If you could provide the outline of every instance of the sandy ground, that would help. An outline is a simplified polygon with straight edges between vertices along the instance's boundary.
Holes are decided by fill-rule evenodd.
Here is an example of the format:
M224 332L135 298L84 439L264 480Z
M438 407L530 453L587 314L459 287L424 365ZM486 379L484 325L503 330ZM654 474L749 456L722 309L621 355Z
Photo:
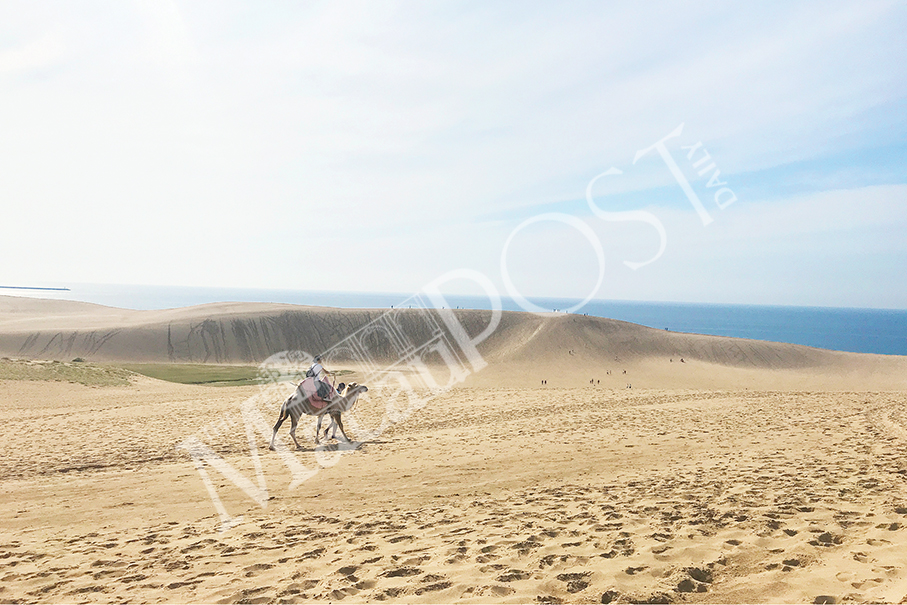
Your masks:
M0 381L0 429L5 450L0 460L0 602L576 602L907 602L907 392L759 390L530 387L526 388L460 387L438 396L410 415L395 413L380 392L369 392L345 421L353 436L362 437L390 416L400 421L360 444L315 450L308 423L300 430L304 451L269 451L253 415L239 413L244 402L273 423L280 401L257 387L225 388L180 386L142 378L130 386L94 388L55 382ZM190 454L176 447L192 436L211 448L201 474ZM223 513L209 495L206 475Z

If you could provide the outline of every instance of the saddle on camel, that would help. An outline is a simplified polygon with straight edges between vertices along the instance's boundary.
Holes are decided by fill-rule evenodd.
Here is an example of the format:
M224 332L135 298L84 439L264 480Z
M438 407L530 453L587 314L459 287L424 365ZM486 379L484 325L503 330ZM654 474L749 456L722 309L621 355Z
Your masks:
M331 384L313 377L307 377L298 386L304 397L308 399L312 406L317 409L322 409L336 397L339 395L338 390ZM342 382L339 386L339 391L343 389L345 386Z

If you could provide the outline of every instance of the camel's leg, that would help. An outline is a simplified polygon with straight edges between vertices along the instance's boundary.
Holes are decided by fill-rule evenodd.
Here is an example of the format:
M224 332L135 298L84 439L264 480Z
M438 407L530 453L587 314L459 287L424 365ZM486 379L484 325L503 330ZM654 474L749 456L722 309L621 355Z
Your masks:
M291 416L291 427L290 434L292 438L297 449L302 449L302 447L298 441L296 437L296 431L298 423L298 418L294 416Z
M269 447L270 450L275 450L275 443L276 435L282 423L284 422L288 415L286 411L284 406L282 406L279 418L273 430L272 437Z
M331 433L331 439L336 439L336 423L333 418L333 416L329 414L331 419L329 426L325 429L324 433L324 437L327 441L328 437L328 434Z
M319 442L320 430L323 418L323 414L321 414L317 416L317 421L315 433L315 443L318 444Z
M341 413L332 413L331 416L332 420L336 423L337 427L339 427L342 434L347 443L350 443L351 441L345 432L342 424L341 417Z

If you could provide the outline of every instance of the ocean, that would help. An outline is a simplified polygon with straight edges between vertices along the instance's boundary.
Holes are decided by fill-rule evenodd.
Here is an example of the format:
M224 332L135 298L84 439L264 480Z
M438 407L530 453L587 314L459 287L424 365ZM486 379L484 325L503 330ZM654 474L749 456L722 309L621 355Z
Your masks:
M789 343L850 352L907 355L907 310L653 302L592 300L574 313L628 321L659 329ZM389 308L403 303L411 295L380 293L329 292L286 290L86 284L74 284L67 290L48 290L0 289L0 295L22 296L81 301L116 307L143 310L174 308L214 302L265 302L352 308ZM473 296L448 296L447 301L455 307L486 309L491 306L487 298ZM538 298L531 301L538 306L553 310L569 309L581 301L570 299ZM523 310L514 300L502 298L503 309Z

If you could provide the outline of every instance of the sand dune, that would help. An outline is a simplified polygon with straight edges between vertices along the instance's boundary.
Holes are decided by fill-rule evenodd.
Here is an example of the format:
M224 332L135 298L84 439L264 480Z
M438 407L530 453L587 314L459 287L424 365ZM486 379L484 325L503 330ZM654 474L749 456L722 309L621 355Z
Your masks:
M856 379L868 389L907 389L907 361L904 357L841 353L795 345L671 332L608 319L575 315L503 312L498 328L477 346L489 369L469 377L468 385L532 386L546 379L551 386L570 387L597 380L610 387L663 388L749 388L848 389ZM276 304L222 303L159 311L134 311L81 303L0 296L0 356L68 361L78 356L90 361L135 362L258 363L281 351L298 350L313 354L324 352L362 329L391 317L402 338L417 344L428 342L442 332L450 338L450 331L437 312L414 309L379 310L339 309ZM382 366L394 362L399 348L372 335L365 344L370 361ZM452 312L469 336L476 337L489 323L490 311L457 310ZM356 363L362 360L339 358L334 363Z
M484 366L445 392L415 390L402 399L391 384L374 384L343 421L356 442L315 447L313 418L300 426L301 451L290 451L286 425L280 432L277 453L267 449L272 423L293 384L222 388L171 384L123 373L85 384L0 379L0 602L204 602L231 603L309 602L566 603L907 602L907 368L905 358L841 353L791 345L667 332L617 321L579 316L505 313L498 328L477 347ZM413 343L450 346L449 355L467 355L461 341L483 333L489 312L455 311L459 337L440 314L402 308L382 330L362 332L363 326L380 325L384 310L351 311L278 305L223 304L150 312L0 297L0 356L98 360L257 362L284 348L347 354L331 346L355 334L369 361L346 359L347 379L368 383L379 364L393 364L398 351L422 360ZM435 359L434 373L451 368Z

